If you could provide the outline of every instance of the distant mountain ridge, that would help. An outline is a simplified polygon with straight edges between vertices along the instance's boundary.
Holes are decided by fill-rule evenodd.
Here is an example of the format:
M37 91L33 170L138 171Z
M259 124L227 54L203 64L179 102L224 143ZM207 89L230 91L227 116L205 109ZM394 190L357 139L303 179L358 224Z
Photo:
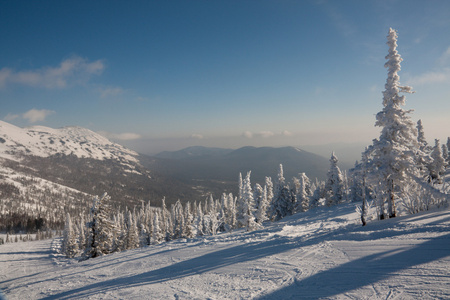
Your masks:
M155 157L162 158L175 159L198 158L211 157L215 157L227 154L235 150L232 149L220 148L213 147L195 146L191 146L193 147L189 147L176 151L164 151L155 155Z
M151 159L144 163L148 168L156 170L186 183L190 182L193 184L200 182L205 185L211 184L211 188L220 182L232 192L236 192L237 188L237 183L239 172L244 174L248 171L252 171L252 182L256 182L263 183L267 175L275 179L280 164L283 164L284 174L285 178L289 181L300 173L305 173L312 179L324 179L329 166L329 160L321 156L293 147L284 147L280 148L268 147L253 147L249 146L233 150L216 148L196 147L192 147L172 152L167 151L156 155Z

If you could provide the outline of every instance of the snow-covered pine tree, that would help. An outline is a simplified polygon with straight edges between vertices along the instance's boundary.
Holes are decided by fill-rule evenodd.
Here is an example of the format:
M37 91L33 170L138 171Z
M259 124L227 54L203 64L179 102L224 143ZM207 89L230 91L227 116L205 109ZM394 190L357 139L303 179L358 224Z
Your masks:
M193 224L194 220L194 216L191 212L191 205L189 201L185 204L184 213L185 211L184 224L184 228L185 236L188 238L192 238L196 236L196 234L195 229Z
M113 233L114 227L113 223L110 219L110 209L108 204L110 197L105 192L99 199L96 195L93 202L93 206L91 209L91 220L88 224L88 244L84 254L84 259L94 258L106 254L110 253L111 247L113 243Z
M172 211L171 215L173 220L172 222L173 228L173 239L178 239L184 237L184 211L180 200L178 199L176 203L172 207Z
M197 207L197 212L196 217L194 223L196 230L198 236L202 236L204 235L203 226L203 221L204 215L202 209L201 203L200 201Z
M128 214L126 220L127 231L126 234L125 246L126 250L129 250L138 248L140 244L139 239L138 230L135 219L136 219L135 215L130 212L132 211L128 211Z
M442 144L442 156L444 159L445 163L445 167L446 169L449 165L449 151L446 144Z
M267 188L266 184L263 189L259 183L255 184L254 193L254 197L256 204L255 221L260 225L267 220L268 220L267 212L269 205L269 203L267 195Z
M78 223L79 228L78 233L79 233L78 240L79 251L83 251L86 249L87 245L87 237L85 229L86 227L85 218L84 214L81 214L79 224Z
M140 211L138 220L139 220L138 224L138 228L140 232L139 234L141 241L141 245L149 245L151 244L151 240L153 228L153 221L152 210L151 205L149 200L145 205L142 201L142 206Z
M293 200L293 196L288 185L285 180L283 172L283 167L281 163L279 166L279 170L276 181L274 187L274 194L273 199L271 205L271 211L273 214L273 220L279 220L288 215L291 215L294 211Z
M273 183L271 177L266 176L265 179L265 185L267 193L267 199L268 203L267 212L267 216L269 220L273 221L275 216L275 213L272 206L274 196L273 187Z
M343 176L337 164L338 160L336 156L333 151L330 160L330 168L327 174L327 180L325 188L327 193L327 203L326 201L327 206L330 206L342 203L344 200L345 191L344 190L344 181Z
M63 234L62 251L68 258L72 258L76 256L78 254L78 250L79 246L78 246L76 237L70 215L68 212L66 215L66 220Z
M307 175L304 173L299 173L299 177L294 179L296 187L296 194L295 194L297 206L296 210L298 211L305 212L310 209L310 201L312 194L311 186L311 182Z
M114 216L113 220L114 224L113 239L113 243L112 247L111 252L118 252L126 250L126 247L125 242L127 232L126 231L126 227L124 213L120 212L117 212Z
M243 184L242 173L239 173L238 188L238 194L236 204L236 212L237 228L241 228L245 226L245 224L241 221L244 220L244 208L243 189Z
M316 180L314 184L315 188L313 189L314 191L312 197L311 196L310 207L313 208L318 207L324 205L323 198L324 200L326 196L326 192L325 187L326 185L324 181L319 181L316 177Z
M237 219L236 205L237 197L234 197L232 193L229 193L228 196L228 222L231 232L231 230L236 228L237 226Z
M399 93L412 93L412 88L408 86L401 86L399 80L400 64L402 60L397 50L397 32L390 27L387 42L389 49L385 66L388 70L388 75L383 94L383 109L376 116L376 126L381 127L381 131L379 139L374 139L370 154L373 163L369 171L369 175L375 176L378 183L379 207L380 219L388 217L394 217L397 215L396 202L397 194L402 186L407 185L411 175L417 173L416 162L416 152L418 151L417 132L415 127L409 116L410 111L406 111L402 108L406 100L404 95L399 95ZM388 203L388 209L387 216L384 210L384 203Z
M161 201L161 213L159 217L160 220L159 225L163 233L166 233L168 229L167 227L168 221L167 219L171 216L169 216L169 212L166 206L165 199L165 197L163 197Z
M420 118L417 122L417 127L416 125L417 133L417 137L418 145L419 149L425 152L429 152L429 149L428 144L426 140L423 126L422 121Z
M159 244L163 242L164 240L164 234L160 226L160 219L159 217L160 213L161 212L157 211L152 215L154 215L153 226L153 241L157 244Z
M444 175L445 169L445 161L442 155L440 144L438 139L435 139L435 145L432 150L430 155L432 159L432 162L431 162L428 167L431 181L434 185L434 183L438 183L438 184L442 183L442 176Z
M247 231L252 231L258 228L258 224L256 223L254 215L255 209L255 204L253 196L253 191L252 191L250 179L251 171L249 171L246 176L243 182L243 189L242 193L243 193L242 207L243 211L242 216L243 220L240 220L240 223L243 224Z
M209 228L209 232L213 235L216 235L219 225L218 215L216 202L215 202L212 194L210 194L208 198L208 204L209 202L208 209Z

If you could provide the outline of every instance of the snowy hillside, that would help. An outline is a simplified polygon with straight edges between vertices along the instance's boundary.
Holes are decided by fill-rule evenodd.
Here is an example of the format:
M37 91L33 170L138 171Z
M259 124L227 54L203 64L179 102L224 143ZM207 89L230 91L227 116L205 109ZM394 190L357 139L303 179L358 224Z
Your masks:
M74 155L80 158L91 158L101 160L107 159L126 160L137 162L137 153L117 144L111 142L106 138L88 129L79 127L67 127L56 129L40 126L35 126L27 128L20 128L0 120L0 156L6 157L11 159L20 155L31 155L45 157L57 154Z
M152 172L141 164L142 155L112 142L100 135L87 129L79 127L67 127L56 129L39 126L20 128L0 120L0 231L33 231L39 229L37 223L55 229L65 224L63 219L67 211L76 216L90 208L94 195L101 195L106 191L112 198L112 204L117 207L130 208L141 204L141 200L151 200L159 204L163 197L167 197L169 203L174 203L178 198L203 199L201 193L189 186L162 174Z
M241 231L190 240L178 240L158 245L105 256L81 262L64 258L56 253L57 241L22 242L0 245L0 288L8 299L228 299L450 299L450 209L432 211L380 221L372 221L363 228L359 223L359 215L355 213L353 204L345 204L327 208L318 208L286 218L279 222L267 223L264 229L248 233Z

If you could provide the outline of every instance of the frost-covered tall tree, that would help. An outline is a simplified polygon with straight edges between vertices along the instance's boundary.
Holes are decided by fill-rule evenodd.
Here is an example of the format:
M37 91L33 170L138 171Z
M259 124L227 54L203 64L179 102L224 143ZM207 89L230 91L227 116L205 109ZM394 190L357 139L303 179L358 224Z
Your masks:
M432 161L429 165L428 170L429 168L431 182L436 183L442 183L442 177L445 171L445 161L442 154L440 144L438 139L435 139L435 146L434 146L430 155L432 159Z
M273 219L275 215L275 213L272 206L274 194L273 191L273 183L271 177L267 177L266 175L265 180L265 184L267 192L267 200L269 204L268 203L267 214L268 218L273 221Z
M243 197L244 189L242 175L242 173L239 173L238 188L238 195L236 203L236 213L237 227L240 228L245 226L245 224L241 221L244 220L244 209L245 211L244 205L244 201Z
M267 211L267 210L269 206L269 202L267 196L267 186L261 187L261 185L257 183L256 185L255 183L254 194L255 203L256 205L255 220L258 224L262 224L264 221L268 220Z
M423 151L427 151L428 147L428 144L426 140L423 126L422 121L420 118L417 122L417 127L416 125L417 133L417 138L419 149Z
M113 235L114 227L113 223L110 219L110 211L109 204L110 196L104 193L100 198L96 196L93 202L93 206L91 209L91 220L88 224L88 244L84 254L85 259L98 257L99 256L110 253L113 242Z
M445 163L445 167L449 166L449 151L446 144L442 144L442 156L444 159Z
M164 241L164 238L165 236L160 226L160 217L159 219L160 211L159 213L158 211L154 213L153 226L153 241L157 244L159 244Z
M136 219L135 215L130 212L132 211L128 211L126 222L127 232L126 230L125 249L127 250L134 249L138 248L140 244L139 239L138 230L135 219Z
M252 231L257 229L258 225L255 220L254 214L255 210L255 204L253 196L253 191L252 191L250 179L251 171L247 173L247 174L243 182L242 199L243 197L242 204L242 208L243 210L241 223L243 224L247 231Z
M197 212L196 217L194 222L198 236L202 236L205 234L204 231L203 227L204 219L204 215L202 209L201 203L200 201L197 207Z
M379 139L374 140L371 154L373 164L370 171L371 175L375 176L378 183L379 204L380 218L393 217L397 216L396 202L397 194L401 191L401 187L408 184L411 174L416 173L416 153L418 148L417 137L417 131L409 115L411 111L407 111L402 108L405 104L406 100L405 96L399 93L412 93L412 88L408 86L401 86L399 80L400 64L402 60L397 50L397 32L390 27L387 42L389 49L385 66L388 70L388 75L383 94L383 109L376 116L376 126L381 127L381 131ZM387 202L387 216L383 204Z
M178 201L172 206L172 210L171 217L172 215L173 235L173 239L177 239L180 238L185 237L184 211L180 200L176 200Z
M311 182L307 175L304 173L299 173L299 177L293 179L296 192L295 193L296 200L297 206L297 211L306 212L310 207L310 201L312 194L311 186Z
M64 229L62 247L62 251L68 258L72 258L76 256L77 255L79 246L78 246L76 237L70 215L67 212L66 217L65 227Z
M345 198L344 179L340 169L337 164L338 160L336 156L333 151L330 160L330 168L327 174L326 190L327 192L327 203L326 201L327 206L335 205L342 203Z
M285 216L290 215L294 212L293 197L290 190L289 186L286 182L284 177L282 164L280 164L276 182L274 186L274 194L271 205L271 211L273 215L273 220L279 220Z
M189 201L185 204L185 210L184 208L185 213L184 222L184 229L185 235L187 238L191 238L195 237L196 234L195 229L193 225L194 220L194 216L191 212L191 205Z

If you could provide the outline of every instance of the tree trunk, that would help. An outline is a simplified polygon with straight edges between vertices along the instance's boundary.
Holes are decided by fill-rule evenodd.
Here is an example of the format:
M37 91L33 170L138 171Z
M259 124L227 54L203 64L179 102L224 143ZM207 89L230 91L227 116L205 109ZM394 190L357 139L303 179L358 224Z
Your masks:
M393 218L396 217L395 197L394 192L394 183L392 179L390 179L389 182L389 218Z

